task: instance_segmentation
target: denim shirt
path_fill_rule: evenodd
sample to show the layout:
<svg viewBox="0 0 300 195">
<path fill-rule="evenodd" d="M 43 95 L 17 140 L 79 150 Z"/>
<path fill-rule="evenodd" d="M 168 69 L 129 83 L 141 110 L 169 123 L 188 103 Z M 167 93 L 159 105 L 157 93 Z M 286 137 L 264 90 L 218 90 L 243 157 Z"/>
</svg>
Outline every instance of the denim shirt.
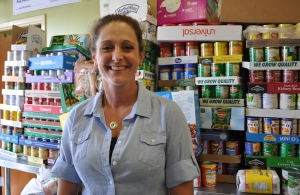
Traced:
<svg viewBox="0 0 300 195">
<path fill-rule="evenodd" d="M 112 134 L 108 126 L 106 126 L 102 103 L 102 98 L 103 94 L 99 93 L 95 96 L 89 99 L 72 109 L 66 122 L 62 137 L 60 153 L 52 169 L 52 173 L 56 176 L 74 183 L 83 183 L 83 194 L 112 195 L 138 195 L 142 194 L 155 195 L 164 195 L 169 194 L 169 188 L 176 186 L 184 182 L 194 180 L 200 173 L 198 165 L 193 153 L 191 138 L 186 119 L 180 108 L 175 102 L 159 96 L 147 90 L 143 85 L 138 82 L 139 87 L 138 98 L 132 109 L 131 113 L 122 121 L 122 129 L 119 136 L 112 155 L 111 166 L 109 162 L 109 152 Z"/>
</svg>

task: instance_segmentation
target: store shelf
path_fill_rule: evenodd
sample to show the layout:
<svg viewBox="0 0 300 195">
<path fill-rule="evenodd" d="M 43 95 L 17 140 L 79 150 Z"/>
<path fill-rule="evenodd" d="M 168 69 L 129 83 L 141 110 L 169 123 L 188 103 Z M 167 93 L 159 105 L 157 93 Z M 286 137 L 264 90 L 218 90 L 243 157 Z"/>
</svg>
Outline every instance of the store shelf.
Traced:
<svg viewBox="0 0 300 195">
<path fill-rule="evenodd" d="M 190 86 L 195 86 L 195 79 L 182 79 L 180 80 L 158 80 L 158 87 L 172 87 L 179 86 L 183 87 Z"/>
<path fill-rule="evenodd" d="M 272 109 L 258 109 L 246 108 L 246 116 L 253 117 L 272 117 L 283 118 L 287 118 L 300 119 L 300 110 L 290 110 Z"/>
<path fill-rule="evenodd" d="M 41 105 L 36 105 L 28 104 L 24 104 L 24 111 L 27 112 L 33 112 L 48 113 L 57 114 L 61 114 L 63 113 L 62 108 L 62 106 L 57 106 Z"/>
<path fill-rule="evenodd" d="M 241 155 L 234 156 L 230 155 L 224 155 L 208 154 L 201 154 L 196 157 L 198 161 L 210 161 L 215 162 L 232 163 L 240 163 L 241 161 Z"/>
<path fill-rule="evenodd" d="M 24 145 L 38 147 L 52 149 L 58 150 L 60 148 L 60 144 L 56 143 L 47 142 L 39 141 L 32 140 L 20 138 L 19 140 L 19 144 L 22 145 Z"/>
<path fill-rule="evenodd" d="M 35 127 L 39 128 L 48 129 L 58 130 L 62 131 L 62 127 L 60 125 L 58 126 L 48 125 L 38 124 L 34 124 L 23 122 L 23 126 L 28 127 L 34 128 Z"/>
<path fill-rule="evenodd" d="M 11 135 L 0 133 L 0 140 L 4 140 L 3 141 L 12 143 L 19 144 L 19 136 L 13 135 Z"/>
<path fill-rule="evenodd" d="M 135 79 L 140 79 L 155 80 L 156 78 L 156 74 L 145 70 L 137 70 L 136 74 L 135 75 Z"/>
<path fill-rule="evenodd" d="M 200 55 L 199 59 L 199 63 L 202 64 L 220 63 L 228 63 L 226 62 L 235 63 L 241 63 L 243 60 L 243 55 L 222 55 L 218 56 L 211 56 L 201 57 Z"/>
<path fill-rule="evenodd" d="M 300 39 L 260 39 L 258 40 L 247 40 L 246 43 L 246 48 L 250 48 L 254 47 L 256 48 L 271 47 L 288 46 L 300 46 Z"/>
<path fill-rule="evenodd" d="M 2 76 L 2 81 L 5 82 L 23 82 L 21 83 L 25 82 L 26 78 L 25 77 L 13 76 Z"/>
<path fill-rule="evenodd" d="M 159 57 L 158 60 L 158 65 L 168 65 L 181 64 L 194 63 L 198 63 L 198 55 L 194 55 L 192 56 L 185 56 L 169 57 Z"/>
<path fill-rule="evenodd" d="M 19 61 L 5 61 L 5 66 L 28 66 L 28 61 L 26 60 L 23 60 Z"/>
<path fill-rule="evenodd" d="M 213 130 L 209 130 L 201 129 L 201 140 L 209 140 L 224 141 L 228 141 L 229 137 L 231 133 L 231 131 Z"/>
<path fill-rule="evenodd" d="M 73 83 L 74 81 L 74 72 L 65 72 L 64 75 L 60 75 L 55 77 L 51 76 L 36 76 L 29 74 L 25 74 L 26 79 L 26 83 Z"/>
<path fill-rule="evenodd" d="M 300 93 L 300 83 L 287 83 L 277 82 L 271 83 L 261 82 L 257 82 L 253 83 L 249 82 L 248 85 L 248 93 L 277 93 L 296 94 Z"/>
<path fill-rule="evenodd" d="M 212 187 L 208 187 L 202 186 L 203 187 L 194 188 L 194 195 L 246 195 L 247 193 L 238 192 L 237 189 L 236 184 L 228 183 L 217 183 L 216 186 Z"/>
<path fill-rule="evenodd" d="M 289 135 L 271 134 L 260 134 L 246 133 L 246 140 L 249 141 L 262 142 L 279 143 L 297 144 L 300 144 L 300 136 L 293 135 Z"/>
<path fill-rule="evenodd" d="M 244 107 L 245 103 L 245 99 L 229 99 L 211 98 L 199 98 L 199 100 L 200 106 L 217 107 Z"/>
<path fill-rule="evenodd" d="M 2 94 L 5 95 L 11 95 L 24 96 L 24 91 L 26 90 L 21 90 L 7 89 L 2 89 Z"/>
<path fill-rule="evenodd" d="M 1 119 L 1 125 L 10 126 L 15 127 L 22 128 L 23 126 L 22 122 L 15 121 L 9 120 L 7 120 Z"/>
<path fill-rule="evenodd" d="M 58 91 L 41 90 L 40 90 L 25 90 L 25 96 L 28 97 L 32 97 L 47 98 L 60 98 L 60 92 Z"/>
<path fill-rule="evenodd" d="M 25 127 L 24 129 L 24 133 L 25 135 L 38 136 L 43 136 L 49 138 L 61 138 L 62 134 L 62 130 L 58 130 L 58 131 L 54 129 L 48 130 L 43 129 L 39 129 L 29 128 Z"/>
<path fill-rule="evenodd" d="M 22 117 L 31 118 L 45 119 L 52 120 L 59 120 L 59 118 L 60 114 L 52 114 L 44 113 L 28 112 L 22 112 Z"/>
<path fill-rule="evenodd" d="M 280 70 L 284 69 L 293 70 L 299 70 L 300 68 L 300 62 L 298 61 L 273 61 L 269 62 L 244 62 L 242 63 L 242 67 L 250 70 Z"/>
<path fill-rule="evenodd" d="M 15 106 L 3 104 L 0 104 L 0 110 L 4 110 L 17 111 L 21 111 L 21 108 L 19 106 Z"/>
<path fill-rule="evenodd" d="M 258 166 L 273 167 L 282 168 L 291 167 L 300 168 L 300 158 L 282 157 L 278 157 L 260 156 L 246 156 L 245 159 L 245 164 L 248 166 Z"/>
<path fill-rule="evenodd" d="M 222 77 L 196 77 L 195 80 L 196 85 L 238 85 L 242 84 L 241 79 L 242 81 L 242 78 L 237 76 L 226 76 Z"/>
</svg>

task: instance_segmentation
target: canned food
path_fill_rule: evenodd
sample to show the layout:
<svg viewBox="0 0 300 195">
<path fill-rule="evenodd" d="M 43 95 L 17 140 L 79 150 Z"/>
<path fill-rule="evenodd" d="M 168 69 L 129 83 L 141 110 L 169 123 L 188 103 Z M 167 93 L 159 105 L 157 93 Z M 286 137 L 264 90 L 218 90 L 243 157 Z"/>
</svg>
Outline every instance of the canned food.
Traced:
<svg viewBox="0 0 300 195">
<path fill-rule="evenodd" d="M 18 67 L 19 71 L 19 77 L 24 77 L 26 72 L 27 72 L 27 67 L 23 66 L 20 66 Z"/>
<path fill-rule="evenodd" d="M 41 70 L 41 76 L 48 76 L 49 75 L 49 71 L 47 70 Z"/>
<path fill-rule="evenodd" d="M 298 82 L 298 70 L 282 70 L 282 76 L 283 74 L 282 78 L 283 82 Z"/>
<path fill-rule="evenodd" d="M 216 173 L 219 174 L 226 174 L 226 163 L 220 162 L 218 163 L 217 164 L 217 168 L 215 169 L 217 169 Z"/>
<path fill-rule="evenodd" d="M 39 147 L 38 152 L 38 158 L 46 159 L 48 156 L 49 150 L 47 148 L 43 148 Z"/>
<path fill-rule="evenodd" d="M 30 153 L 32 157 L 38 157 L 38 148 L 33 146 L 31 146 L 31 152 Z"/>
<path fill-rule="evenodd" d="M 54 106 L 61 106 L 61 100 L 58 98 L 54 98 Z M 168 89 L 171 89 L 171 87 L 168 87 Z M 168 90 L 166 91 L 170 91 L 172 90 Z M 162 89 L 162 91 L 163 91 L 163 90 Z"/>
<path fill-rule="evenodd" d="M 44 90 L 44 83 L 37 83 L 37 90 Z"/>
<path fill-rule="evenodd" d="M 13 52 L 11 51 L 7 51 L 7 61 L 13 61 Z"/>
<path fill-rule="evenodd" d="M 32 104 L 32 102 L 33 98 L 31 97 L 25 97 L 25 104 Z"/>
<path fill-rule="evenodd" d="M 261 48 L 249 48 L 249 52 L 250 62 L 263 62 L 264 60 L 264 50 Z"/>
<path fill-rule="evenodd" d="M 262 98 L 263 100 L 262 102 L 264 103 L 262 104 L 264 109 L 277 109 L 278 107 L 278 95 L 276 94 L 264 93 Z"/>
<path fill-rule="evenodd" d="M 38 103 L 40 105 L 46 105 L 46 98 L 39 98 Z"/>
<path fill-rule="evenodd" d="M 211 153 L 214 154 L 220 155 L 224 154 L 224 149 L 225 149 L 224 145 L 224 141 L 220 141 L 212 140 L 211 143 Z"/>
<path fill-rule="evenodd" d="M 296 94 L 287 94 L 281 93 L 280 95 L 280 99 L 279 106 L 280 104 L 280 109 L 289 110 L 295 110 L 296 108 Z"/>
<path fill-rule="evenodd" d="M 228 55 L 228 43 L 226 42 L 215 42 L 214 45 L 214 56 Z"/>
<path fill-rule="evenodd" d="M 276 26 L 275 24 L 266 24 L 268 25 L 263 25 L 264 29 L 264 32 L 262 34 L 262 39 L 277 39 L 278 35 L 277 33 Z"/>
<path fill-rule="evenodd" d="M 214 55 L 213 48 L 213 43 L 201 43 L 200 48 L 201 46 L 201 56 L 203 57 L 208 56 L 212 56 Z"/>
<path fill-rule="evenodd" d="M 62 69 L 57 69 L 57 73 L 56 71 L 57 76 L 64 75 L 64 71 L 66 70 Z"/>
<path fill-rule="evenodd" d="M 180 64 L 175 64 L 174 66 L 173 64 L 172 76 L 172 80 L 179 80 L 184 78 L 184 65 Z"/>
<path fill-rule="evenodd" d="M 10 120 L 10 111 L 8 110 L 3 110 L 3 120 Z"/>
<path fill-rule="evenodd" d="M 25 90 L 25 86 L 24 83 L 16 82 L 14 84 L 14 89 L 17 90 Z"/>
<path fill-rule="evenodd" d="M 207 85 L 203 85 L 202 87 L 201 85 L 202 97 L 203 98 L 214 98 L 215 96 L 214 92 L 215 92 L 214 86 Z"/>
<path fill-rule="evenodd" d="M 57 70 L 49 70 L 49 76 L 56 77 L 57 76 L 56 71 Z M 170 58 L 172 56 L 171 54 Z"/>
<path fill-rule="evenodd" d="M 59 83 L 51 83 L 51 87 L 50 85 L 51 88 L 51 91 L 59 91 Z"/>
<path fill-rule="evenodd" d="M 280 123 L 279 118 L 264 118 L 264 126 L 263 130 L 265 131 L 262 131 L 266 134 L 280 134 L 280 125 L 279 125 Z"/>
<path fill-rule="evenodd" d="M 5 66 L 5 70 L 4 75 L 7 76 L 12 76 L 12 67 L 8 66 Z"/>
<path fill-rule="evenodd" d="M 22 122 L 22 112 L 21 111 L 17 111 L 16 114 L 16 121 L 21 122 Z"/>
<path fill-rule="evenodd" d="M 180 56 L 185 56 L 185 43 L 183 42 L 174 42 L 173 45 L 173 57 Z"/>
<path fill-rule="evenodd" d="M 8 127 L 3 125 L 1 129 L 1 133 L 4 134 L 8 134 Z"/>
<path fill-rule="evenodd" d="M 240 76 L 240 64 L 238 63 L 231 63 L 227 62 L 229 63 L 225 63 L 225 76 Z"/>
<path fill-rule="evenodd" d="M 273 143 L 263 142 L 263 156 L 276 156 L 274 157 L 278 156 L 278 145 L 277 143 Z"/>
<path fill-rule="evenodd" d="M 5 82 L 5 89 L 14 89 L 14 83 L 12 82 Z"/>
<path fill-rule="evenodd" d="M 199 56 L 199 42 L 195 41 L 189 41 L 187 42 L 186 43 L 186 56 L 196 55 Z"/>
<path fill-rule="evenodd" d="M 288 174 L 288 191 L 289 195 L 296 195 L 298 193 L 299 195 L 300 189 L 300 178 L 299 169 L 297 169 L 297 170 Z"/>
<path fill-rule="evenodd" d="M 239 155 L 239 141 L 227 141 L 226 144 L 226 155 L 235 155 L 233 156 Z"/>
<path fill-rule="evenodd" d="M 280 157 L 296 157 L 296 145 L 294 144 L 281 143 L 280 148 Z"/>
<path fill-rule="evenodd" d="M 260 156 L 261 154 L 261 143 L 259 142 L 245 142 L 245 151 L 246 155 L 251 156 Z"/>
<path fill-rule="evenodd" d="M 198 77 L 210 77 L 211 75 L 211 68 L 209 64 L 198 64 Z"/>
<path fill-rule="evenodd" d="M 49 157 L 55 159 L 57 158 L 59 150 L 51 149 L 49 149 Z"/>
<path fill-rule="evenodd" d="M 201 143 L 201 149 L 200 153 L 203 154 L 211 154 L 211 141 L 209 140 L 202 140 Z"/>
<path fill-rule="evenodd" d="M 236 175 L 239 169 L 239 163 L 227 163 L 227 166 L 226 171 L 228 175 Z"/>
<path fill-rule="evenodd" d="M 38 90 L 38 84 L 36 83 L 32 83 L 31 86 L 31 90 Z"/>
<path fill-rule="evenodd" d="M 289 38 L 287 35 L 288 33 L 290 28 L 293 27 L 293 24 L 278 24 L 278 38 Z"/>
<path fill-rule="evenodd" d="M 46 98 L 46 105 L 49 105 L 54 106 L 54 98 Z"/>
<path fill-rule="evenodd" d="M 33 74 L 34 72 L 34 76 L 40 76 L 41 74 L 41 70 L 34 70 Z"/>
<path fill-rule="evenodd" d="M 24 145 L 23 148 L 23 154 L 27 156 L 31 156 L 31 147 L 29 146 Z"/>
<path fill-rule="evenodd" d="M 231 86 L 230 87 L 230 98 L 233 99 L 242 99 L 243 97 L 243 93 L 242 86 L 238 85 L 233 85 Z"/>
<path fill-rule="evenodd" d="M 19 144 L 15 144 L 14 142 L 13 147 L 13 152 L 16 153 L 21 153 L 21 151 L 22 153 L 21 148 Z"/>
<path fill-rule="evenodd" d="M 15 111 L 10 111 L 10 120 L 17 121 L 17 112 Z"/>
<path fill-rule="evenodd" d="M 224 64 L 213 63 L 210 65 L 211 69 L 211 76 L 214 77 L 225 76 Z"/>
<path fill-rule="evenodd" d="M 246 100 L 247 108 L 260 108 L 262 107 L 261 98 L 261 94 L 257 93 L 247 93 L 246 96 Z"/>
<path fill-rule="evenodd" d="M 265 57 L 265 61 L 280 61 L 279 48 L 277 47 L 265 47 L 264 50 Z"/>
<path fill-rule="evenodd" d="M 19 74 L 19 68 L 17 66 L 13 66 L 12 69 L 12 76 L 17 76 L 18 78 Z"/>
<path fill-rule="evenodd" d="M 25 97 L 23 96 L 16 96 L 16 106 L 21 107 L 22 108 L 25 102 Z"/>
<path fill-rule="evenodd" d="M 247 117 L 247 132 L 250 133 L 255 133 L 255 134 L 259 133 L 259 129 L 261 128 L 260 125 L 260 118 L 256 117 Z"/>
<path fill-rule="evenodd" d="M 236 55 L 238 54 L 243 55 L 243 42 L 241 41 L 230 41 L 229 44 L 229 55 Z"/>
<path fill-rule="evenodd" d="M 32 100 L 32 104 L 35 105 L 39 105 L 39 98 L 37 97 L 33 97 Z"/>
<path fill-rule="evenodd" d="M 216 168 L 217 168 L 215 163 L 207 161 L 204 161 L 201 166 L 202 184 L 207 187 L 212 187 L 216 185 Z"/>
<path fill-rule="evenodd" d="M 297 135 L 297 129 L 292 128 L 294 127 L 294 121 L 295 123 L 294 119 L 288 118 L 282 118 L 281 121 L 281 134 L 284 135 Z"/>
<path fill-rule="evenodd" d="M 215 97 L 218 98 L 224 99 L 229 98 L 229 86 L 223 85 L 219 85 L 215 86 Z"/>
<path fill-rule="evenodd" d="M 7 142 L 6 143 L 6 150 L 12 152 L 13 150 L 13 143 Z"/>
<path fill-rule="evenodd" d="M 184 79 L 189 79 L 197 77 L 198 73 L 197 75 L 197 64 L 184 64 Z"/>
<path fill-rule="evenodd" d="M 249 70 L 249 82 L 264 82 L 264 70 Z"/>
<path fill-rule="evenodd" d="M 251 26 L 247 26 L 247 40 L 252 40 L 261 39 L 262 37 L 262 35 L 258 29 L 262 27 L 261 26 L 255 25 L 249 25 Z"/>
<path fill-rule="evenodd" d="M 9 105 L 10 101 L 10 95 L 5 95 L 4 93 L 3 98 L 3 104 L 8 105 Z"/>
<path fill-rule="evenodd" d="M 281 70 L 266 70 L 266 82 L 281 82 Z"/>
<path fill-rule="evenodd" d="M 293 61 L 294 50 L 296 49 L 296 53 L 297 51 L 297 50 L 295 46 L 282 46 L 281 49 L 281 61 Z"/>
<path fill-rule="evenodd" d="M 44 90 L 51 90 L 51 84 L 49 83 L 44 83 Z"/>
<path fill-rule="evenodd" d="M 7 150 L 7 142 L 6 142 L 2 140 L 1 141 L 1 147 L 2 149 Z"/>
</svg>

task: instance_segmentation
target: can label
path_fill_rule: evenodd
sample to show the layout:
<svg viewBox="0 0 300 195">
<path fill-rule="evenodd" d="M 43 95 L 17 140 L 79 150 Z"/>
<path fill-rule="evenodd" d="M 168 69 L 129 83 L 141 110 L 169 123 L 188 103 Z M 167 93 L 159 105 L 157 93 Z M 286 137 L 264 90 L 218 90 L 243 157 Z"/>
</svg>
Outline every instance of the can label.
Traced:
<svg viewBox="0 0 300 195">
<path fill-rule="evenodd" d="M 233 156 L 239 155 L 239 141 L 227 141 L 226 144 L 226 155 L 235 155 Z"/>
<path fill-rule="evenodd" d="M 5 76 L 12 76 L 12 67 L 10 67 L 6 66 L 5 69 L 5 74 L 4 72 Z"/>
<path fill-rule="evenodd" d="M 284 135 L 297 135 L 297 129 L 295 129 L 295 125 L 297 127 L 296 125 L 297 125 L 297 120 L 292 119 L 288 118 L 282 118 L 281 121 L 281 134 Z M 295 122 L 296 124 L 294 124 Z"/>
<path fill-rule="evenodd" d="M 211 153 L 214 154 L 220 155 L 224 154 L 224 141 L 217 141 L 213 140 L 215 141 L 211 141 Z"/>
<path fill-rule="evenodd" d="M 24 145 L 23 148 L 23 154 L 27 156 L 30 156 L 31 154 L 31 147 L 29 146 Z"/>
<path fill-rule="evenodd" d="M 277 47 L 265 47 L 264 49 L 265 57 L 265 61 L 280 61 L 279 48 Z"/>
<path fill-rule="evenodd" d="M 49 83 L 44 83 L 44 90 L 51 90 L 51 84 Z"/>
<path fill-rule="evenodd" d="M 295 110 L 296 108 L 296 94 L 285 94 L 281 93 L 280 96 L 280 109 L 289 110 Z"/>
<path fill-rule="evenodd" d="M 293 61 L 293 55 L 295 48 L 294 46 L 282 46 L 281 49 L 281 61 Z"/>
<path fill-rule="evenodd" d="M 243 93 L 242 86 L 238 85 L 233 85 L 231 86 L 230 87 L 230 98 L 233 99 L 242 99 L 243 97 Z"/>
<path fill-rule="evenodd" d="M 227 55 L 228 55 L 228 46 L 227 42 L 215 42 L 214 45 L 214 56 Z"/>
<path fill-rule="evenodd" d="M 210 77 L 211 73 L 211 68 L 209 64 L 198 64 L 198 77 Z"/>
<path fill-rule="evenodd" d="M 280 124 L 279 118 L 264 118 L 264 133 L 267 134 L 280 134 L 280 128 L 279 124 Z"/>
<path fill-rule="evenodd" d="M 281 82 L 281 70 L 266 70 L 266 82 Z"/>
<path fill-rule="evenodd" d="M 273 94 L 265 93 L 263 95 L 263 108 L 266 109 L 277 109 L 278 107 L 278 98 L 277 94 Z"/>
<path fill-rule="evenodd" d="M 252 82 L 264 82 L 264 70 L 249 70 L 249 81 Z"/>
<path fill-rule="evenodd" d="M 262 48 L 249 48 L 249 52 L 250 62 L 263 62 L 264 60 L 264 52 Z"/>
<path fill-rule="evenodd" d="M 240 64 L 236 63 L 226 63 L 225 66 L 225 75 L 228 76 L 240 76 Z"/>
<path fill-rule="evenodd" d="M 12 71 L 12 76 L 19 76 L 19 68 L 17 66 L 13 66 Z"/>
<path fill-rule="evenodd" d="M 299 194 L 300 190 L 300 174 L 298 173 L 290 173 L 292 174 L 288 174 L 288 191 L 289 195 L 294 195 Z"/>
<path fill-rule="evenodd" d="M 224 99 L 229 98 L 229 86 L 224 86 L 226 85 L 222 86 L 218 85 L 216 86 L 215 87 L 215 94 L 216 98 L 219 98 Z"/>
<path fill-rule="evenodd" d="M 229 55 L 232 55 L 241 54 L 242 56 L 243 52 L 243 42 L 241 41 L 230 41 L 229 44 Z"/>
<path fill-rule="evenodd" d="M 201 56 L 203 57 L 208 56 L 212 56 L 214 55 L 213 48 L 213 43 L 201 43 Z"/>
<path fill-rule="evenodd" d="M 202 164 L 201 167 L 202 183 L 204 186 L 211 187 L 216 185 L 216 164 L 214 163 L 209 163 L 207 164 Z"/>
<path fill-rule="evenodd" d="M 37 83 L 32 83 L 31 86 L 31 90 L 38 90 L 38 86 Z"/>
<path fill-rule="evenodd" d="M 203 98 L 214 98 L 215 94 L 214 96 L 214 86 L 204 85 L 202 87 L 201 85 L 202 97 Z"/>
<path fill-rule="evenodd" d="M 278 145 L 277 143 L 273 143 L 263 142 L 263 156 L 278 156 Z"/>
<path fill-rule="evenodd" d="M 245 151 L 246 155 L 251 156 L 260 156 L 261 154 L 261 143 L 259 142 L 245 142 Z"/>
<path fill-rule="evenodd" d="M 38 157 L 38 148 L 33 146 L 31 146 L 31 156 L 34 157 Z"/>
<path fill-rule="evenodd" d="M 255 133 L 255 134 L 259 133 L 260 125 L 260 118 L 253 118 L 247 117 L 247 129 L 248 133 Z"/>
<path fill-rule="evenodd" d="M 212 63 L 210 67 L 211 67 L 211 76 L 214 77 L 225 76 L 224 65 L 225 64 L 220 64 Z"/>
<path fill-rule="evenodd" d="M 44 90 L 44 83 L 37 83 L 37 90 Z"/>
<path fill-rule="evenodd" d="M 283 157 L 296 157 L 296 145 L 294 144 L 290 144 L 282 143 L 280 147 L 280 156 Z"/>
<path fill-rule="evenodd" d="M 261 100 L 261 94 L 249 93 L 247 93 L 246 96 L 246 100 L 247 108 L 260 108 L 262 107 Z"/>
<path fill-rule="evenodd" d="M 283 79 L 282 77 L 283 82 L 298 82 L 298 70 L 283 70 Z"/>
<path fill-rule="evenodd" d="M 211 154 L 211 141 L 209 140 L 202 140 L 201 143 L 201 149 L 200 153 L 203 154 Z"/>
</svg>

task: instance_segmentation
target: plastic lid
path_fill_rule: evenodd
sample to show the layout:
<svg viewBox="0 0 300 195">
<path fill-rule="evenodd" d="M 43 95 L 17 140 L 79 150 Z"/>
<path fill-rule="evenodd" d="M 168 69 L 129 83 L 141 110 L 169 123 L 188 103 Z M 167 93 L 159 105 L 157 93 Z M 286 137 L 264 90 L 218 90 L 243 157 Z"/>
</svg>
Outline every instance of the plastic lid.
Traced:
<svg viewBox="0 0 300 195">
<path fill-rule="evenodd" d="M 185 45 L 198 45 L 200 43 L 196 41 L 189 41 L 185 43 L 187 44 Z"/>
<path fill-rule="evenodd" d="M 173 46 L 177 46 L 181 45 L 185 46 L 185 42 L 175 42 L 174 41 Z"/>
<path fill-rule="evenodd" d="M 174 63 L 173 68 L 183 68 L 185 66 L 182 64 L 175 64 Z"/>
<path fill-rule="evenodd" d="M 171 66 L 167 65 L 161 65 L 163 66 L 159 66 L 160 71 L 162 69 L 171 69 Z"/>
<path fill-rule="evenodd" d="M 160 47 L 172 47 L 172 43 L 162 43 L 161 42 Z"/>
<path fill-rule="evenodd" d="M 179 23 L 178 26 L 192 26 L 192 23 Z"/>
<path fill-rule="evenodd" d="M 175 24 L 164 24 L 161 26 L 178 26 Z"/>
<path fill-rule="evenodd" d="M 198 65 L 196 64 L 184 64 L 184 67 L 187 68 L 194 68 Z"/>
</svg>

